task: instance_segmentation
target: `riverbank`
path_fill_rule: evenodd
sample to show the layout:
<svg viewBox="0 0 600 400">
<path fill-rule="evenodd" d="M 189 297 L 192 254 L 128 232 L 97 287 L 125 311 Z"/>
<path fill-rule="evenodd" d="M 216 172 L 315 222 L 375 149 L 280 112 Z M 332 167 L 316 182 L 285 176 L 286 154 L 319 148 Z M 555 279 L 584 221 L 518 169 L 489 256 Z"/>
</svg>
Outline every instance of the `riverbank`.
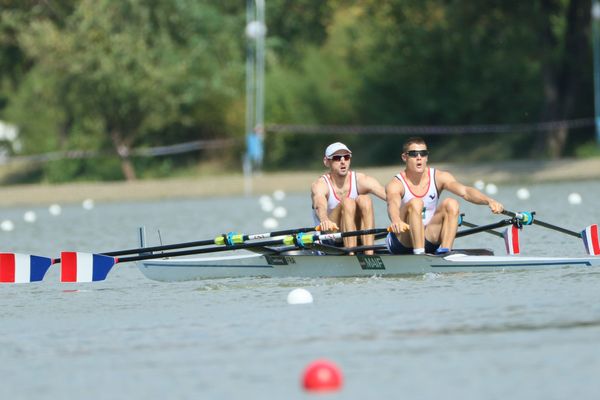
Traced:
<svg viewBox="0 0 600 400">
<path fill-rule="evenodd" d="M 75 183 L 55 185 L 42 184 L 30 185 L 14 185 L 1 187 L 0 206 L 7 206 L 82 202 L 85 198 L 101 202 L 116 201 L 157 200 L 169 198 L 235 196 L 243 195 L 249 189 L 242 174 L 225 175 L 128 182 L 109 182 Z M 517 161 L 473 164 L 469 165 L 449 164 L 432 164 L 436 167 L 450 171 L 461 181 L 469 185 L 478 180 L 500 184 L 511 183 L 518 184 L 576 180 L 580 181 L 600 179 L 600 158 L 578 160 L 538 161 Z M 264 173 L 253 177 L 251 181 L 251 194 L 269 194 L 278 189 L 291 193 L 303 192 L 308 193 L 312 182 L 318 177 L 320 171 L 300 172 Z M 357 169 L 375 177 L 384 184 L 399 171 L 399 166 Z"/>
</svg>

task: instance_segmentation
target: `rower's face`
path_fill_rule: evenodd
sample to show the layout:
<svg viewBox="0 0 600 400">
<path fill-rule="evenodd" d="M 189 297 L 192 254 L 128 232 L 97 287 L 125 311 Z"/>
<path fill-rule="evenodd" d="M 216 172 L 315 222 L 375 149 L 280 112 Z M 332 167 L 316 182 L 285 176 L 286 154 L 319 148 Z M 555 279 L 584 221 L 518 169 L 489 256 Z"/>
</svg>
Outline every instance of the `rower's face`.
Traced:
<svg viewBox="0 0 600 400">
<path fill-rule="evenodd" d="M 428 157 L 428 152 L 426 144 L 416 144 L 414 143 L 409 145 L 407 151 L 402 154 L 402 160 L 406 163 L 407 169 L 413 171 L 418 172 L 422 172 L 426 169 L 427 165 Z"/>
<path fill-rule="evenodd" d="M 330 169 L 331 173 L 332 173 L 344 176 L 348 173 L 350 167 L 352 154 L 344 150 L 340 150 L 332 155 L 330 158 L 324 158 L 324 164 Z"/>
</svg>

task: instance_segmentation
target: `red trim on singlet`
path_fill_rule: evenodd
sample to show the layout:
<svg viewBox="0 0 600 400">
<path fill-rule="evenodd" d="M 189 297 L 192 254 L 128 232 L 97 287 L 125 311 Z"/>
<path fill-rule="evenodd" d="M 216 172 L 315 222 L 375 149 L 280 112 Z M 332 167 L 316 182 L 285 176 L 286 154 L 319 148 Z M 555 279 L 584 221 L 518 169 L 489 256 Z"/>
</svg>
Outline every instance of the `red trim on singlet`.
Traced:
<svg viewBox="0 0 600 400">
<path fill-rule="evenodd" d="M 423 194 L 424 195 L 418 195 L 413 192 L 403 174 L 403 172 L 400 172 L 400 176 L 403 182 L 406 187 L 411 193 L 414 196 L 418 198 L 423 198 L 429 192 L 432 179 L 431 178 L 430 170 L 428 167 L 427 171 L 427 175 L 429 179 L 429 180 L 427 188 Z M 436 187 L 436 191 L 437 193 L 437 189 Z"/>
<path fill-rule="evenodd" d="M 323 175 L 325 178 L 335 198 L 340 202 L 341 202 L 341 200 L 337 195 L 331 179 L 328 175 Z M 352 177 L 353 171 L 349 171 L 350 173 L 350 184 L 347 196 L 345 197 L 349 198 L 352 192 L 352 184 L 353 180 Z"/>
</svg>

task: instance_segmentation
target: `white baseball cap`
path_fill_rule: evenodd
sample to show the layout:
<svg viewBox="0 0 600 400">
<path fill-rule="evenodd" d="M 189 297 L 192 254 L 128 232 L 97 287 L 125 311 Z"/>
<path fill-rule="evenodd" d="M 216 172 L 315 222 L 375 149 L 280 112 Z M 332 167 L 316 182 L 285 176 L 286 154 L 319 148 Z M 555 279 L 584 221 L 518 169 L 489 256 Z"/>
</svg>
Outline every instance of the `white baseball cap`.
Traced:
<svg viewBox="0 0 600 400">
<path fill-rule="evenodd" d="M 336 142 L 331 144 L 326 148 L 325 152 L 325 156 L 326 158 L 330 158 L 337 152 L 341 150 L 344 150 L 351 154 L 353 154 L 352 153 L 348 147 L 344 144 L 340 142 Z"/>
</svg>

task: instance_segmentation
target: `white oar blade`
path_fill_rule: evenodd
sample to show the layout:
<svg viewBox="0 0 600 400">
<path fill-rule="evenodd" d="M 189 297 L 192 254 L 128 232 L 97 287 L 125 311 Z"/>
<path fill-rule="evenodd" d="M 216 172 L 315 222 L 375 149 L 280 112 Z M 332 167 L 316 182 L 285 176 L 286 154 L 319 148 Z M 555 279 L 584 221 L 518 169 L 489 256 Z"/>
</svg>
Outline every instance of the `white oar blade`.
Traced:
<svg viewBox="0 0 600 400">
<path fill-rule="evenodd" d="M 503 231 L 503 235 L 505 243 L 507 254 L 514 255 L 518 255 L 520 252 L 519 233 L 520 229 L 513 225 L 508 227 Z"/>
<path fill-rule="evenodd" d="M 600 255 L 600 239 L 599 228 L 597 224 L 594 224 L 587 227 L 581 232 L 581 236 L 585 245 L 586 251 L 589 255 L 593 255 L 595 256 Z"/>
<path fill-rule="evenodd" d="M 103 255 L 77 252 L 61 252 L 61 282 L 92 282 L 105 280 L 111 269 L 118 260 L 113 257 Z"/>
<path fill-rule="evenodd" d="M 33 255 L 14 253 L 0 253 L 0 283 L 25 283 L 41 281 L 52 263 L 52 259 Z"/>
</svg>

